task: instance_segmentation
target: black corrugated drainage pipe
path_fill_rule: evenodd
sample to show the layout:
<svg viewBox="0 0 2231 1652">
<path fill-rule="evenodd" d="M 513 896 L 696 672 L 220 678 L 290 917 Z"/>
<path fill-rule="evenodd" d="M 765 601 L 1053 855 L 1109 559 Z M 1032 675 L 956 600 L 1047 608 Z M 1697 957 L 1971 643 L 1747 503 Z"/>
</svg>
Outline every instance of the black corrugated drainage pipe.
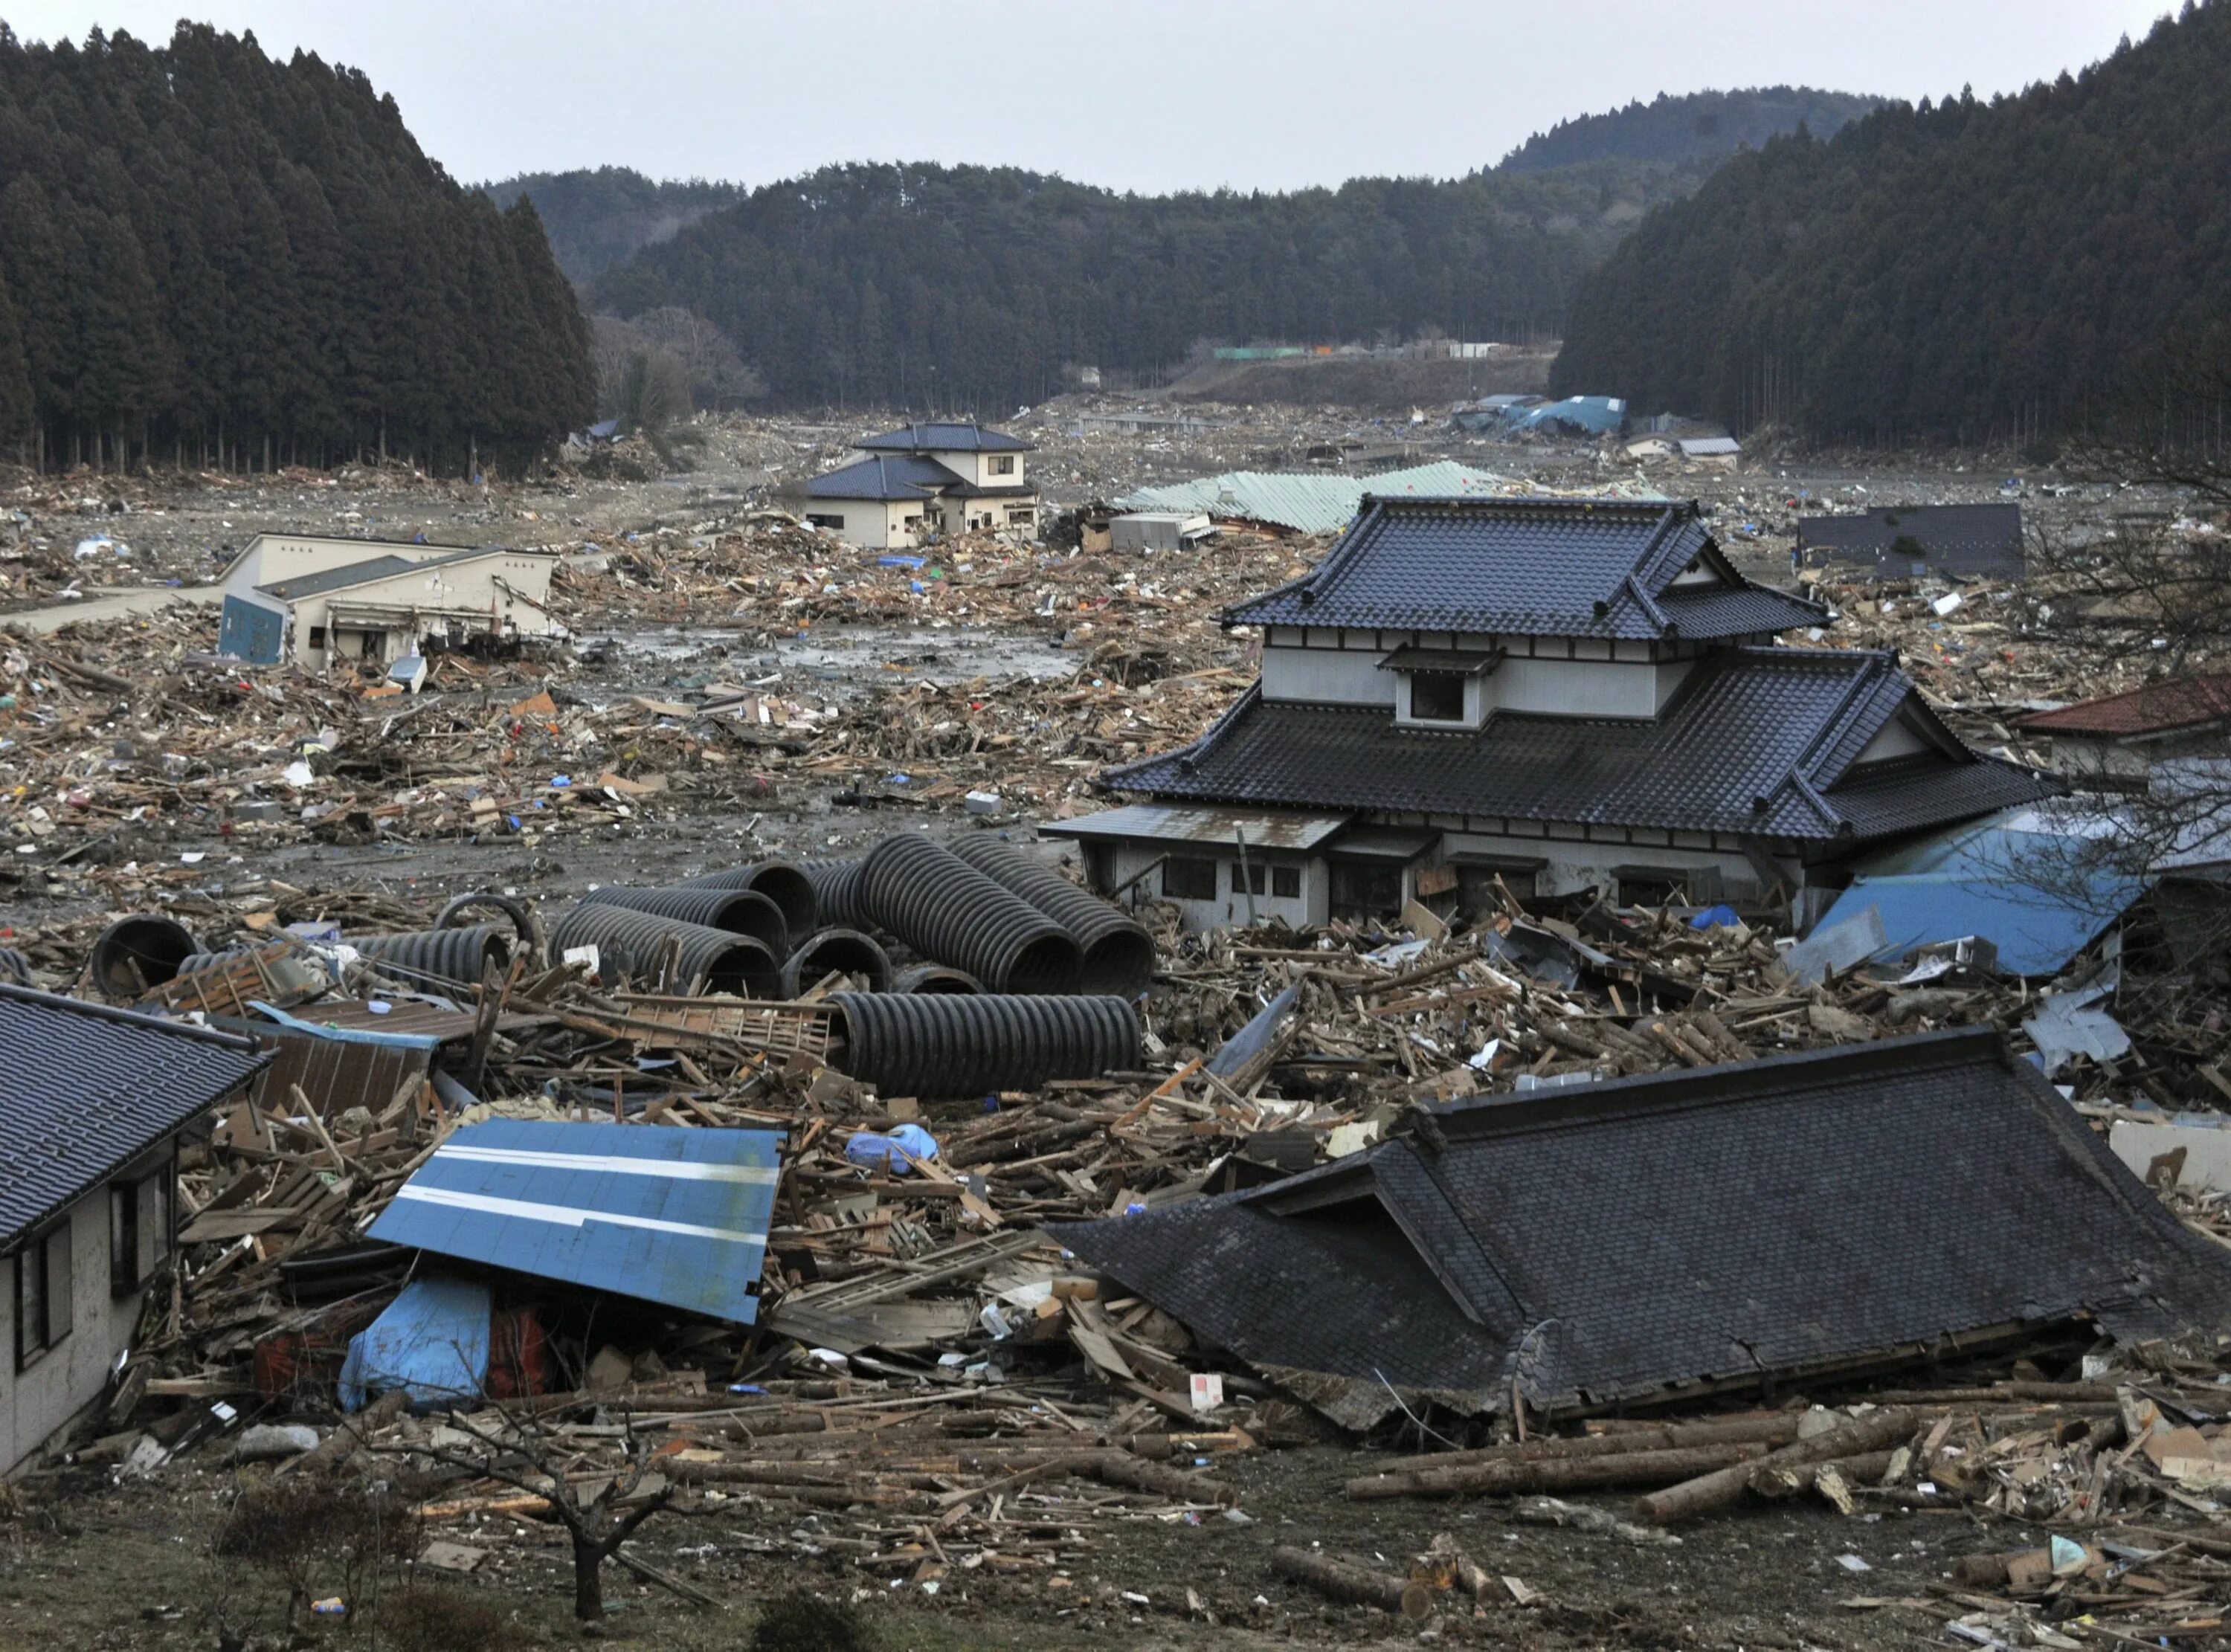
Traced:
<svg viewBox="0 0 2231 1652">
<path fill-rule="evenodd" d="M 186 958 L 204 950 L 188 929 L 171 919 L 156 914 L 138 914 L 120 918 L 103 930 L 92 946 L 87 966 L 94 987 L 111 1001 L 127 1002 L 138 999 L 153 988 L 176 978 Z"/>
<path fill-rule="evenodd" d="M 995 992 L 1065 994 L 1077 991 L 1083 958 L 1075 939 L 1057 923 L 918 833 L 905 833 L 886 839 L 863 858 L 858 881 L 859 903 L 868 918 L 926 958 L 964 968 Z"/>
<path fill-rule="evenodd" d="M 815 887 L 800 866 L 771 859 L 685 880 L 678 887 L 753 890 L 769 898 L 782 913 L 790 935 L 807 935 L 821 922 L 844 921 L 818 908 Z"/>
<path fill-rule="evenodd" d="M 810 880 L 822 922 L 859 928 L 868 921 L 859 908 L 857 898 L 861 861 L 856 858 L 811 860 L 800 862 L 800 871 Z"/>
<path fill-rule="evenodd" d="M 437 989 L 447 987 L 477 988 L 490 962 L 501 968 L 509 964 L 514 938 L 497 925 L 483 924 L 349 939 L 348 943 L 382 973 L 409 986 Z"/>
<path fill-rule="evenodd" d="M 985 991 L 981 983 L 965 971 L 940 964 L 917 964 L 901 971 L 892 981 L 889 991 L 904 993 L 957 995 L 980 995 Z"/>
<path fill-rule="evenodd" d="M 828 928 L 811 936 L 786 959 L 782 967 L 780 991 L 785 998 L 794 999 L 832 971 L 839 971 L 862 983 L 865 991 L 882 992 L 889 990 L 893 966 L 886 952 L 872 938 L 850 928 Z"/>
<path fill-rule="evenodd" d="M 546 958 L 546 940 L 534 911 L 527 902 L 496 891 L 476 891 L 460 895 L 449 901 L 437 914 L 433 927 L 437 930 L 463 926 L 464 915 L 482 907 L 492 909 L 503 914 L 512 926 L 516 939 L 511 949 L 514 956 L 522 952 L 533 962 Z"/>
<path fill-rule="evenodd" d="M 1092 1078 L 1110 1071 L 1135 1069 L 1141 1058 L 1140 1023 L 1129 1001 L 1119 997 L 989 995 L 973 997 L 928 994 L 839 992 L 826 1000 L 842 1014 L 844 1050 L 836 1065 L 850 1077 L 874 1084 L 884 1096 L 956 1097 L 1035 1088 L 1051 1080 Z"/>
<path fill-rule="evenodd" d="M 1088 993 L 1141 994 L 1150 987 L 1155 961 L 1154 946 L 1148 932 L 1115 906 L 1072 883 L 1025 852 L 987 835 L 980 834 L 952 843 L 952 853 L 981 874 L 1056 921 L 1077 941 L 1083 955 L 1080 990 Z"/>
<path fill-rule="evenodd" d="M 682 993 L 724 993 L 771 998 L 779 988 L 779 961 L 763 944 L 748 937 L 611 904 L 582 902 L 568 908 L 551 927 L 553 952 L 560 957 L 569 948 L 594 944 L 600 952 L 600 973 L 608 983 L 624 974 L 640 989 L 649 990 L 656 981 L 674 942 L 680 943 L 670 978 Z"/>
<path fill-rule="evenodd" d="M 774 900 L 757 890 L 679 887 L 646 888 L 609 886 L 592 890 L 580 898 L 585 903 L 619 906 L 757 939 L 779 958 L 791 951 L 788 923 Z"/>
</svg>

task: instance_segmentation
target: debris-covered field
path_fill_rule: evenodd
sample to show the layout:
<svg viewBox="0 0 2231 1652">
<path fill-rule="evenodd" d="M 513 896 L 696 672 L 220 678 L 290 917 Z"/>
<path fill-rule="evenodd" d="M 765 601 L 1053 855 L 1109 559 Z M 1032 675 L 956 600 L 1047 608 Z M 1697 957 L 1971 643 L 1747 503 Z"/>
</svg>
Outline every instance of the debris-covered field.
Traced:
<svg viewBox="0 0 2231 1652">
<path fill-rule="evenodd" d="M 1092 809 L 1100 769 L 1195 739 L 1254 677 L 1253 638 L 1217 628 L 1219 609 L 1302 572 L 1327 542 L 1245 529 L 1143 558 L 971 536 L 905 556 L 863 552 L 766 513 L 774 488 L 839 455 L 857 429 L 734 419 L 694 476 L 630 481 L 614 465 L 486 488 L 385 474 L 20 481 L 0 526 L 13 628 L 0 646 L 0 958 L 23 984 L 255 1032 L 275 1061 L 180 1159 L 178 1268 L 89 1427 L 0 1492 L 0 1646 L 570 1644 L 583 1574 L 600 1581 L 603 1639 L 680 1649 L 746 1644 L 755 1611 L 800 1588 L 895 1647 L 1453 1643 L 1542 1647 L 2202 1646 L 2231 1642 L 2231 1364 L 2218 1347 L 2107 1338 L 2066 1318 L 1735 1388 L 1530 1418 L 1387 1388 L 1371 1427 L 1214 1345 L 1043 1230 L 1277 1181 L 1418 1133 L 1421 1103 L 1529 1095 L 1960 1027 L 1995 1030 L 2010 1061 L 2040 1053 L 2087 1131 L 2220 1110 L 2231 1094 L 2220 981 L 2188 966 L 2146 909 L 2050 981 L 2010 979 L 1958 952 L 1859 969 L 1786 954 L 1787 907 L 1709 913 L 1510 898 L 1457 921 L 1187 935 L 1152 900 L 1128 914 L 1152 960 L 1110 1022 L 1089 994 L 1024 998 L 1025 963 L 906 907 L 895 838 L 960 847 L 909 876 L 989 882 L 1043 915 L 991 842 L 1056 868 L 1032 824 Z M 482 1282 L 470 1397 L 410 1409 L 397 1391 L 344 1415 L 352 1345 L 432 1278 L 400 1223 L 426 1204 L 443 1146 L 545 1141 L 505 1130 L 592 1123 L 643 1136 L 753 1131 L 769 1153 L 757 1276 L 665 1281 L 640 1298 L 532 1269 Z M 436 657 L 422 690 L 221 659 L 204 580 L 258 529 L 549 545 L 568 643 L 544 651 Z M 2148 661 L 2069 650 L 2034 623 L 2049 589 L 1821 584 L 1843 620 L 1807 644 L 1889 647 L 1966 739 L 2028 758 L 2013 714 L 2143 681 Z M 1205 469 L 1301 468 L 1312 447 L 1382 440 L 1571 490 L 1637 468 L 1305 410 L 1188 408 L 1215 428 L 1147 436 L 1070 435 L 1083 402 L 1018 420 L 1050 498 L 1070 505 Z M 2000 497 L 2001 474 L 1780 468 L 1770 458 L 1735 472 L 1644 471 L 1646 483 L 1716 504 L 1716 529 L 1754 574 L 1785 578 L 1800 504 Z M 2042 1003 L 2113 990 L 2128 1050 L 2071 1054 L 2037 1037 Z M 2131 502 L 2013 484 L 2055 532 L 2105 532 Z M 615 895 L 693 881 L 727 953 Z M 2172 1231 L 2231 1246 L 2221 1196 L 2163 1187 Z M 867 991 L 929 968 L 972 975 L 978 996 Z M 753 1298 L 748 1326 L 702 1307 L 719 1290 Z M 750 1000 L 702 993 L 725 969 L 755 984 Z M 930 1005 L 894 1033 L 875 1003 Z"/>
</svg>

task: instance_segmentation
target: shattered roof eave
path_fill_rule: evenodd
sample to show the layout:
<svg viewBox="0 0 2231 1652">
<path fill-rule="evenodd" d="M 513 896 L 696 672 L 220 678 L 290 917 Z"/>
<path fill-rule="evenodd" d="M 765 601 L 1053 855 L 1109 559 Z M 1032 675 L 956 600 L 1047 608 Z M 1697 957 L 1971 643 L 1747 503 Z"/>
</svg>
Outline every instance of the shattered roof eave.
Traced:
<svg viewBox="0 0 2231 1652">
<path fill-rule="evenodd" d="M 1861 1374 L 2040 1326 L 2092 1320 L 2125 1341 L 2231 1324 L 2231 1260 L 2187 1233 L 2027 1062 L 2012 1061 L 1995 1028 L 1937 1033 L 1432 1108 L 1435 1126 L 1264 1188 L 1054 1229 L 1064 1245 L 1216 1345 L 1264 1369 L 1315 1374 L 1296 1390 L 1363 1426 L 1386 1412 L 1373 1389 L 1497 1397 L 1511 1388 L 1550 1415 L 1697 1395 L 1766 1378 Z"/>
</svg>

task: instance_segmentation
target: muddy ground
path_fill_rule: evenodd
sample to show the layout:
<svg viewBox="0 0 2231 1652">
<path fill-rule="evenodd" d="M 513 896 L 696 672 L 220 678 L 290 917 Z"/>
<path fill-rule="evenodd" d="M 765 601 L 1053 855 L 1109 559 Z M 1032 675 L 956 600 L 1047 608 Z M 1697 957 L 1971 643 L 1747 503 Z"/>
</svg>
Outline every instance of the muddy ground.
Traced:
<svg viewBox="0 0 2231 1652">
<path fill-rule="evenodd" d="M 1322 1445 L 1266 1453 L 1227 1467 L 1249 1520 L 1103 1526 L 1054 1565 L 1010 1575 L 956 1572 L 933 1595 L 909 1580 L 862 1574 L 792 1519 L 734 1512 L 660 1517 L 635 1550 L 730 1604 L 713 1612 L 612 1571 L 607 1642 L 682 1651 L 743 1645 L 753 1602 L 799 1584 L 863 1603 L 887 1649 L 1130 1647 L 1439 1642 L 1522 1647 L 1884 1648 L 1943 1643 L 1950 1607 L 1846 1603 L 1918 1601 L 1961 1554 L 2040 1541 L 2029 1529 L 1958 1515 L 1899 1512 L 1850 1520 L 1808 1505 L 1757 1508 L 1693 1528 L 1672 1549 L 1513 1523 L 1502 1503 L 1349 1502 L 1339 1487 L 1369 1462 L 1342 1446 Z M 886 419 L 851 414 L 815 423 L 736 418 L 722 424 L 700 470 L 649 481 L 556 474 L 487 487 L 372 472 L 250 479 L 21 479 L 0 494 L 0 546 L 113 535 L 133 552 L 88 555 L 81 603 L 163 580 L 202 581 L 256 531 L 284 529 L 578 548 L 585 540 L 733 520 Z M 117 1487 L 92 1469 L 32 1481 L 0 1524 L 0 1648 L 215 1648 L 217 1604 L 278 1646 L 286 1591 L 268 1576 L 213 1557 L 209 1544 L 231 1477 L 189 1456 L 153 1483 Z M 653 881 L 759 856 L 840 852 L 912 822 L 915 810 L 844 807 L 830 784 L 799 782 L 750 807 L 730 804 L 549 842 L 389 840 L 352 849 L 306 842 L 240 855 L 222 840 L 164 836 L 159 857 L 206 849 L 212 872 L 431 898 L 475 887 L 559 896 L 603 881 Z M 614 644 L 576 691 L 650 694 L 720 670 L 781 674 L 785 693 L 842 700 L 902 682 L 1068 674 L 1079 662 L 1038 631 L 820 628 L 807 638 L 752 629 L 677 630 L 617 615 L 582 639 Z M 1012 423 L 1041 445 L 1033 468 L 1056 502 L 1109 497 L 1143 482 L 1235 466 L 1293 466 L 1313 441 L 1380 438 L 1567 488 L 1639 474 L 1582 450 L 1501 446 L 1342 409 L 1212 407 L 1219 429 L 1176 437 L 1071 436 L 1072 400 Z M 1749 572 L 1785 578 L 1795 505 L 2020 498 L 2034 517 L 2062 528 L 2097 528 L 2112 507 L 2103 494 L 2047 492 L 2053 479 L 1956 455 L 1927 465 L 1766 455 L 1735 474 L 1670 468 L 1638 473 L 1668 494 L 1715 501 L 1726 541 Z M 1439 1531 L 1453 1531 L 1487 1567 L 1539 1592 L 1534 1605 L 1452 1610 L 1420 1629 L 1374 1610 L 1333 1606 L 1269 1573 L 1274 1544 L 1313 1544 L 1400 1566 Z M 498 1606 L 535 1645 L 573 1644 L 562 1550 L 550 1528 L 504 1523 L 473 1533 L 496 1558 L 447 1586 Z M 307 1631 L 310 1643 L 369 1644 L 371 1634 L 325 1622 Z M 38 924 L 61 910 L 45 900 L 0 907 L 0 921 Z"/>
<path fill-rule="evenodd" d="M 865 1573 L 818 1547 L 812 1527 L 753 1513 L 663 1514 L 645 1526 L 630 1552 L 718 1597 L 720 1610 L 692 1604 L 607 1566 L 605 1643 L 682 1652 L 742 1647 L 756 1604 L 795 1587 L 861 1604 L 886 1652 L 980 1647 L 1029 1649 L 1442 1644 L 1539 1649 L 1654 1648 L 1885 1649 L 1947 1643 L 1941 1623 L 1959 1609 L 1926 1599 L 1930 1584 L 1948 1585 L 1956 1557 L 2043 1541 L 2034 1529 L 1962 1515 L 1898 1512 L 1846 1519 L 1817 1506 L 1763 1506 L 1684 1529 L 1678 1546 L 1658 1547 L 1516 1522 L 1498 1500 L 1351 1502 L 1341 1482 L 1371 1466 L 1369 1455 L 1325 1444 L 1264 1454 L 1221 1469 L 1240 1488 L 1245 1520 L 1102 1526 L 1054 1565 L 1004 1576 L 955 1571 L 929 1594 L 916 1582 Z M 232 1479 L 187 1459 L 155 1484 L 112 1488 L 91 1471 L 34 1492 L 29 1512 L 0 1528 L 0 1649 L 214 1648 L 213 1613 L 281 1645 L 287 1589 L 259 1569 L 212 1555 L 209 1540 Z M 1532 1604 L 1478 1607 L 1458 1596 L 1425 1623 L 1329 1602 L 1271 1574 L 1271 1547 L 1296 1544 L 1400 1570 L 1439 1532 L 1451 1532 L 1484 1567 L 1539 1592 Z M 444 1533 L 492 1552 L 474 1575 L 426 1574 L 517 1623 L 532 1645 L 574 1644 L 569 1558 L 556 1528 L 502 1519 Z M 364 1644 L 373 1626 L 355 1636 L 328 1622 L 312 1629 L 310 1644 Z"/>
</svg>

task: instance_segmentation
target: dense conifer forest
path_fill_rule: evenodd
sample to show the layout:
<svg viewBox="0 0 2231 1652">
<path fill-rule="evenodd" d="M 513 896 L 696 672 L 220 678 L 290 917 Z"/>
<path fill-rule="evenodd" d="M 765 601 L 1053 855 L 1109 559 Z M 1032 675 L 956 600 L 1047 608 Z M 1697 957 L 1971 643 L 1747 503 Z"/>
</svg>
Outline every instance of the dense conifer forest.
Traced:
<svg viewBox="0 0 2231 1652">
<path fill-rule="evenodd" d="M 1671 163 L 1717 162 L 1743 148 L 1761 146 L 1771 137 L 1804 127 L 1823 139 L 1881 105 L 1880 98 L 1786 86 L 1673 95 L 1662 93 L 1648 105 L 1637 100 L 1618 110 L 1568 119 L 1530 138 L 1503 160 L 1498 171 L 1536 171 L 1590 161 L 1619 158 Z"/>
<path fill-rule="evenodd" d="M 2176 393 L 2191 361 L 2224 354 L 2231 304 L 2231 3 L 2209 0 L 2081 74 L 1987 102 L 1961 94 L 1933 105 L 1891 105 L 1823 142 L 1807 134 L 1780 138 L 1728 162 L 1689 199 L 1660 207 L 1579 287 L 1552 382 L 1556 390 L 1625 394 L 1639 405 L 1711 415 L 1741 429 L 1771 423 L 1814 439 L 1864 442 L 2044 441 L 2144 414 L 2172 436 L 2179 422 L 2223 417 Z"/>
<path fill-rule="evenodd" d="M 503 210 L 456 184 L 418 150 L 396 106 L 359 74 L 303 55 L 275 62 L 253 41 L 187 23 L 160 48 L 120 34 L 50 47 L 22 43 L 0 24 L 0 441 L 49 466 L 179 461 L 260 468 L 385 452 L 455 473 L 479 462 L 522 463 L 590 417 L 594 392 L 585 322 L 530 203 Z"/>
</svg>

